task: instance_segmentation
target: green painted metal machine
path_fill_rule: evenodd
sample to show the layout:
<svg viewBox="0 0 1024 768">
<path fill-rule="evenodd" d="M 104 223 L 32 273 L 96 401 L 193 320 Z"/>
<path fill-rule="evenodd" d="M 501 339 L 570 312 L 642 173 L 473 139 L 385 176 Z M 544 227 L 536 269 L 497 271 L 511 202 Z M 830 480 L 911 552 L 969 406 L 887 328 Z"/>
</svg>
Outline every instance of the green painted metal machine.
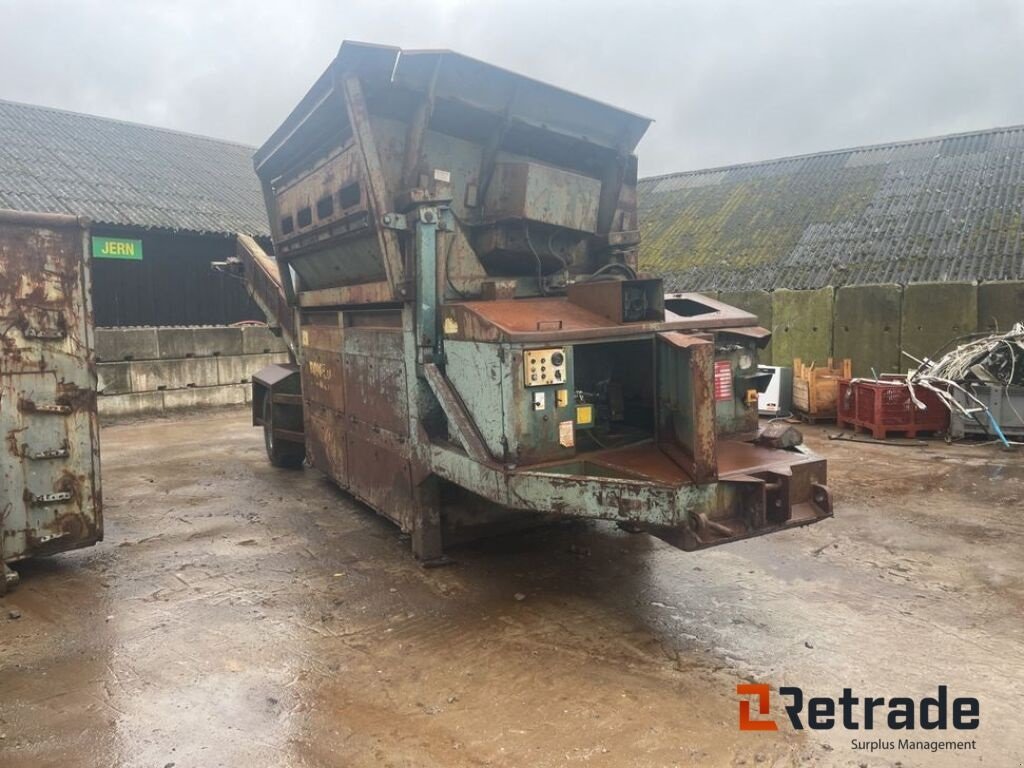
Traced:
<svg viewBox="0 0 1024 768">
<path fill-rule="evenodd" d="M 294 351 L 295 365 L 268 367 L 254 378 L 253 420 L 263 426 L 269 457 L 279 467 L 309 463 L 412 535 L 414 554 L 427 561 L 441 557 L 445 543 L 480 524 L 532 514 L 607 519 L 691 550 L 812 522 L 832 515 L 824 461 L 789 439 L 758 440 L 757 351 L 770 336 L 751 315 L 697 294 L 664 295 L 661 281 L 639 275 L 635 148 L 650 120 L 449 51 L 415 51 L 346 42 L 333 62 L 254 158 L 271 221 L 275 259 L 244 237 L 234 264 Z"/>
</svg>

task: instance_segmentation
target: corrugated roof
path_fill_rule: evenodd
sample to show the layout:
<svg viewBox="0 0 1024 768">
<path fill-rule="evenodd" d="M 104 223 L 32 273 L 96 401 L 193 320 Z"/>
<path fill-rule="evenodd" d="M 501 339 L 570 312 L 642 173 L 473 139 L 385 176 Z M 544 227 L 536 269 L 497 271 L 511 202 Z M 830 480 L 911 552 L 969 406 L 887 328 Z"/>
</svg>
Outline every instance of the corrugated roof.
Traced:
<svg viewBox="0 0 1024 768">
<path fill-rule="evenodd" d="M 253 147 L 127 122 L 0 100 L 0 208 L 46 212 L 64 212 L 85 216 L 98 223 L 203 232 L 268 235 L 268 225 L 260 186 L 252 165 Z"/>
<path fill-rule="evenodd" d="M 912 141 L 863 147 L 641 179 L 638 191 L 642 235 L 641 268 L 663 275 L 672 290 L 808 289 L 830 285 L 1024 279 L 1024 245 L 1022 221 L 1024 210 L 1024 125 Z"/>
</svg>

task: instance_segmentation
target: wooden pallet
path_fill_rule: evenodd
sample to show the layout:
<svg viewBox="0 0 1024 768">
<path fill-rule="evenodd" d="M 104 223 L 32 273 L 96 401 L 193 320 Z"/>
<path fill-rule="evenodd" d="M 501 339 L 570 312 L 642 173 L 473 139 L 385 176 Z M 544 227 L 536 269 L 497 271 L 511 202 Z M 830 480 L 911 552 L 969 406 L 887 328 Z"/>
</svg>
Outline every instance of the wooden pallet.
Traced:
<svg viewBox="0 0 1024 768">
<path fill-rule="evenodd" d="M 836 424 L 837 413 L 834 411 L 826 413 L 819 413 L 813 414 L 807 413 L 794 409 L 794 414 L 802 423 L 810 425 L 815 425 L 828 423 L 831 424 Z"/>
<path fill-rule="evenodd" d="M 829 358 L 825 367 L 818 367 L 813 363 L 805 366 L 800 358 L 795 358 L 793 368 L 793 412 L 803 418 L 810 419 L 809 423 L 814 423 L 818 420 L 831 420 L 836 417 L 837 407 L 838 383 L 839 379 L 851 377 L 852 365 L 848 358 L 841 361 L 839 367 L 833 367 L 833 359 Z"/>
</svg>

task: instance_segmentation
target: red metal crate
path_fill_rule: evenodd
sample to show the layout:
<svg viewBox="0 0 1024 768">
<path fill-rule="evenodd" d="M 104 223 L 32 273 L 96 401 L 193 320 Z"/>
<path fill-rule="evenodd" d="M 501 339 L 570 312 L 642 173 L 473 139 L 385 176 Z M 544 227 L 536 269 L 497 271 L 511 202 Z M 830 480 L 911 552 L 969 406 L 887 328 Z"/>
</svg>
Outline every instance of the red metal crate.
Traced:
<svg viewBox="0 0 1024 768">
<path fill-rule="evenodd" d="M 875 439 L 884 439 L 892 432 L 904 433 L 909 437 L 916 437 L 919 432 L 936 432 L 948 430 L 949 412 L 936 393 L 919 386 L 914 387 L 915 398 L 926 406 L 923 410 L 918 408 L 911 399 L 906 380 L 902 377 L 885 379 L 877 381 L 843 379 L 839 381 L 837 412 L 837 424 L 841 427 L 863 428 L 869 430 Z"/>
</svg>

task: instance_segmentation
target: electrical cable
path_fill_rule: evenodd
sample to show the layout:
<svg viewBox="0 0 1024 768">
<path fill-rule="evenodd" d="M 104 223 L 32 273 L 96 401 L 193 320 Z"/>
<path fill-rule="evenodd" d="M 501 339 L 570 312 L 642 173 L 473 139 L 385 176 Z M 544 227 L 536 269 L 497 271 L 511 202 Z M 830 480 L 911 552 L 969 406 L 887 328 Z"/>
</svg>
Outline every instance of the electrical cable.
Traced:
<svg viewBox="0 0 1024 768">
<path fill-rule="evenodd" d="M 625 274 L 627 279 L 637 279 L 637 273 L 627 264 L 616 262 L 611 262 L 604 265 L 589 275 L 581 278 L 580 282 L 595 281 L 602 279 L 616 279 L 615 277 L 601 278 L 606 273 L 615 270 L 622 270 Z"/>
<path fill-rule="evenodd" d="M 531 241 L 529 231 L 528 223 L 524 222 L 524 231 L 527 244 L 536 261 L 537 271 L 537 281 L 540 292 L 543 296 L 547 296 L 548 294 L 543 278 L 543 271 L 542 262 Z"/>
<path fill-rule="evenodd" d="M 557 253 L 554 251 L 553 242 L 556 232 L 553 230 L 549 235 L 547 244 L 550 255 L 559 261 L 562 266 L 563 278 L 566 283 L 568 283 L 569 277 L 569 267 L 568 262 Z"/>
<path fill-rule="evenodd" d="M 448 232 L 448 242 L 445 253 L 445 268 L 444 266 L 446 284 L 460 297 L 464 299 L 469 298 L 469 294 L 459 289 L 452 281 L 450 273 L 450 258 L 456 237 L 456 231 Z"/>
</svg>

